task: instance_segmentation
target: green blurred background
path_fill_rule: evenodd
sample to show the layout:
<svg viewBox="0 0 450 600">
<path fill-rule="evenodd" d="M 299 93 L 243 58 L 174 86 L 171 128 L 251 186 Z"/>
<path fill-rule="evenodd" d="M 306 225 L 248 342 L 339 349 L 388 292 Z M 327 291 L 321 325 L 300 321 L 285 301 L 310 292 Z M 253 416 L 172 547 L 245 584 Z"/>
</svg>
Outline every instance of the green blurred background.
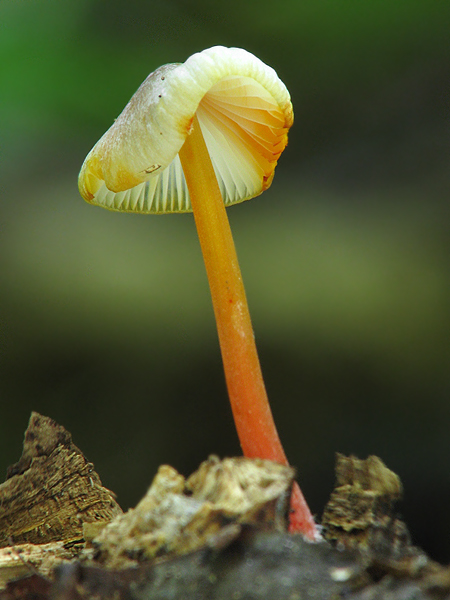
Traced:
<svg viewBox="0 0 450 600">
<path fill-rule="evenodd" d="M 134 505 L 144 493 L 160 463 L 170 463 L 187 475 L 210 453 L 233 455 L 239 452 L 226 395 L 207 282 L 191 215 L 144 217 L 115 214 L 86 205 L 78 195 L 76 179 L 85 154 L 109 126 L 146 75 L 163 63 L 184 61 L 191 53 L 216 44 L 244 47 L 275 68 L 291 92 L 297 119 L 271 189 L 259 198 L 228 210 L 247 288 L 266 383 L 280 433 L 313 512 L 320 515 L 334 482 L 334 453 L 377 454 L 403 478 L 406 498 L 400 507 L 416 542 L 441 561 L 450 561 L 450 266 L 449 155 L 450 3 L 423 1 L 235 0 L 219 3 L 203 0 L 0 0 L 0 226 L 1 394 L 0 425 L 0 469 L 17 460 L 30 411 L 37 410 L 66 426 L 124 508 Z"/>
</svg>

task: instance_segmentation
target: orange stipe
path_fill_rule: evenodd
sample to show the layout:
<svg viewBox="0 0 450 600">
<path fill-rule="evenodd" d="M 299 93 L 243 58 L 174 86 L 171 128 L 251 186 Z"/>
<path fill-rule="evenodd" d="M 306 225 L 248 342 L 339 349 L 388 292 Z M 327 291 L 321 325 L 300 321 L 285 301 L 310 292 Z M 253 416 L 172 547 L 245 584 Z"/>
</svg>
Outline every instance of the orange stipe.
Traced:
<svg viewBox="0 0 450 600">
<path fill-rule="evenodd" d="M 179 154 L 188 188 L 211 291 L 230 402 L 241 446 L 245 456 L 269 459 L 287 465 L 287 460 L 274 423 L 263 380 L 241 274 L 225 208 L 206 144 L 196 116 L 192 133 L 188 137 Z M 316 529 L 314 521 L 299 488 L 295 484 L 291 504 L 293 513 L 291 519 L 291 531 L 300 531 L 311 539 L 316 539 Z"/>
</svg>

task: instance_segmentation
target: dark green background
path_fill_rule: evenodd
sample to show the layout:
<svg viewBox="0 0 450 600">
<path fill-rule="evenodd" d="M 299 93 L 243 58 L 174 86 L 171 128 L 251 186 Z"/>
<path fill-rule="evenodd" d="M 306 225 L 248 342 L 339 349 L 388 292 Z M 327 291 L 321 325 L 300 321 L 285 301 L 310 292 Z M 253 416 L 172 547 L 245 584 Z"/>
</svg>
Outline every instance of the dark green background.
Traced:
<svg viewBox="0 0 450 600">
<path fill-rule="evenodd" d="M 449 1 L 231 0 L 221 3 L 201 1 L 0 0 L 0 171 L 1 191 L 0 282 L 1 348 L 0 469 L 17 460 L 30 410 L 38 410 L 66 426 L 125 508 L 135 504 L 147 488 L 159 463 L 169 462 L 187 475 L 210 453 L 229 455 L 240 453 L 226 396 L 210 299 L 192 216 L 141 217 L 115 214 L 86 205 L 78 195 L 76 178 L 84 156 L 115 118 L 146 75 L 164 62 L 181 62 L 194 52 L 215 44 L 244 47 L 275 68 L 292 93 L 296 120 L 271 189 L 258 199 L 229 209 L 267 385 L 280 434 L 314 513 L 320 514 L 333 485 L 334 452 L 378 455 L 403 478 L 406 497 L 400 508 L 411 528 L 414 539 L 439 560 L 450 561 L 450 265 L 449 157 L 450 7 Z"/>
</svg>

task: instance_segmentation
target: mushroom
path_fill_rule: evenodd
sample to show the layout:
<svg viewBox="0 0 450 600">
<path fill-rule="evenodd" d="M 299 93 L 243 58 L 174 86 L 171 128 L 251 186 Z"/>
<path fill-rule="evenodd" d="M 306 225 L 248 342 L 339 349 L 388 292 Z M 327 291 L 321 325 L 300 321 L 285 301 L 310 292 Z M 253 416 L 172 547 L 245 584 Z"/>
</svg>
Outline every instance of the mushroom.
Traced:
<svg viewBox="0 0 450 600">
<path fill-rule="evenodd" d="M 183 64 L 166 64 L 148 76 L 111 127 L 95 145 L 84 161 L 79 177 L 79 190 L 85 201 L 111 210 L 136 213 L 158 213 L 193 212 L 210 286 L 229 396 L 239 439 L 245 456 L 269 459 L 287 465 L 287 460 L 274 423 L 263 380 L 241 274 L 225 207 L 257 196 L 270 186 L 278 159 L 287 144 L 288 131 L 293 122 L 293 112 L 289 92 L 273 70 L 250 53 L 242 49 L 217 46 L 195 54 Z M 299 487 L 295 483 L 291 499 L 290 531 L 299 531 L 311 539 L 318 539 L 316 526 Z"/>
</svg>

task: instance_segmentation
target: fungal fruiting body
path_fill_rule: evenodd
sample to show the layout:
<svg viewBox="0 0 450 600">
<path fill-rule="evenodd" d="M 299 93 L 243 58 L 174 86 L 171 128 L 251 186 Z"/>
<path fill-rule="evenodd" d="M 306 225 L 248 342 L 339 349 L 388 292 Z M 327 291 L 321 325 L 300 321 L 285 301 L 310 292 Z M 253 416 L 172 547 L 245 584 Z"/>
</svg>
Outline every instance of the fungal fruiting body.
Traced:
<svg viewBox="0 0 450 600">
<path fill-rule="evenodd" d="M 166 65 L 158 69 L 145 80 L 115 122 L 89 153 L 82 167 L 79 178 L 80 193 L 88 202 L 116 211 L 143 213 L 165 213 L 193 211 L 211 291 L 229 396 L 240 442 L 245 456 L 270 459 L 288 465 L 273 419 L 261 372 L 243 283 L 225 207 L 259 195 L 270 186 L 278 159 L 287 144 L 288 131 L 294 120 L 289 93 L 274 70 L 243 49 L 215 47 L 193 55 L 183 64 Z M 291 501 L 291 531 L 299 531 L 311 539 L 318 539 L 316 526 L 299 487 L 295 483 Z"/>
</svg>

